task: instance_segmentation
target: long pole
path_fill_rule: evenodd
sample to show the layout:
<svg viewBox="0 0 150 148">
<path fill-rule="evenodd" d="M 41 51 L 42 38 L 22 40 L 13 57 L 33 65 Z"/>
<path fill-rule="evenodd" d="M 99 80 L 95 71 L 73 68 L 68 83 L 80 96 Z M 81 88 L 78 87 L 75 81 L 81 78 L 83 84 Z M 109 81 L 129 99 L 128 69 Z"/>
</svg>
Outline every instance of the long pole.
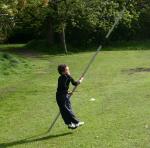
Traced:
<svg viewBox="0 0 150 148">
<path fill-rule="evenodd" d="M 126 1 L 126 4 L 123 8 L 118 17 L 116 17 L 115 21 L 111 28 L 108 32 L 105 37 L 105 41 L 109 38 L 114 29 L 118 24 L 119 22 L 122 18 L 126 9 L 126 7 L 130 1 L 131 0 L 127 0 L 129 1 Z M 87 72 L 91 65 L 95 59 L 97 55 L 100 51 L 102 49 L 102 45 L 100 45 L 97 49 L 96 51 L 89 61 L 89 62 L 85 68 L 79 79 L 79 81 L 81 77 L 85 77 L 84 76 Z M 55 124 L 60 115 L 60 111 L 56 116 L 52 123 L 47 132 L 50 132 L 53 127 Z M 77 86 L 75 86 L 72 91 L 71 95 L 69 97 L 70 99 L 71 97 L 77 88 Z"/>
</svg>

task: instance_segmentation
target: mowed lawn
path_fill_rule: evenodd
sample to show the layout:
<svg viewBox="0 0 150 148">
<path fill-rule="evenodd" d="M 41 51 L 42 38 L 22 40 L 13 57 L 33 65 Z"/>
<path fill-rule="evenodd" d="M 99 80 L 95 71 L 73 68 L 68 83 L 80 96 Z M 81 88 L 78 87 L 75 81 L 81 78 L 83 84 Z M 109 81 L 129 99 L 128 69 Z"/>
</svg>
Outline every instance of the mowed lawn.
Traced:
<svg viewBox="0 0 150 148">
<path fill-rule="evenodd" d="M 95 52 L 88 52 L 65 55 L 50 55 L 42 54 L 34 57 L 27 55 L 22 57 L 29 65 L 18 73 L 14 73 L 6 75 L 1 75 L 0 80 L 0 148 L 12 147 L 15 148 L 150 148 L 150 50 L 135 49 L 117 50 L 113 49 L 113 51 L 101 51 L 85 76 L 84 80 L 72 97 L 72 103 L 73 109 L 79 119 L 85 122 L 85 125 L 74 130 L 69 130 L 60 117 L 50 133 L 46 133 L 48 129 L 55 117 L 58 111 L 58 108 L 55 99 L 55 94 L 57 86 L 57 80 L 58 76 L 57 69 L 57 65 L 61 63 L 69 64 L 72 75 L 75 79 L 79 78 L 89 60 L 94 53 Z M 90 101 L 92 97 L 96 101 Z"/>
</svg>

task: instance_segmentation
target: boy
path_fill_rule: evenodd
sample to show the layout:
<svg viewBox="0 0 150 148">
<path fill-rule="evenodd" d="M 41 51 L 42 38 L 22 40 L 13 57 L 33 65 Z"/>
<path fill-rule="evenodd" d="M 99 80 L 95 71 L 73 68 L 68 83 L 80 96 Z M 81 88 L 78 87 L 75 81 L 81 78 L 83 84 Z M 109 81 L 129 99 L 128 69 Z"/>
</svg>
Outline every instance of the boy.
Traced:
<svg viewBox="0 0 150 148">
<path fill-rule="evenodd" d="M 56 100 L 59 107 L 60 112 L 63 119 L 66 125 L 68 125 L 68 128 L 73 129 L 77 128 L 79 126 L 84 124 L 84 122 L 79 122 L 81 121 L 77 120 L 72 110 L 70 99 L 70 97 L 71 93 L 68 92 L 70 81 L 72 84 L 72 85 L 76 86 L 80 84 L 83 80 L 83 77 L 81 77 L 79 81 L 74 81 L 74 80 L 70 75 L 69 67 L 67 65 L 63 64 L 62 64 L 58 66 L 58 71 L 60 75 L 60 77 L 58 79 L 58 85 L 56 95 Z"/>
</svg>

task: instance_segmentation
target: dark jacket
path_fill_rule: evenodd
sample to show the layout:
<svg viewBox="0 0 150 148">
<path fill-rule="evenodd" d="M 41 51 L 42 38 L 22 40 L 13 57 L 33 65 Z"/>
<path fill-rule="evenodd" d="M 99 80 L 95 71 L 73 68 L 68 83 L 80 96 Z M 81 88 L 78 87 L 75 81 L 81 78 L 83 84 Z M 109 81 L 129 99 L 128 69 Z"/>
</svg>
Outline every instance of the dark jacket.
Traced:
<svg viewBox="0 0 150 148">
<path fill-rule="evenodd" d="M 58 78 L 58 82 L 57 93 L 60 94 L 67 94 L 68 92 L 70 81 L 72 84 L 72 85 L 76 86 L 80 83 L 79 82 L 74 80 L 70 75 L 62 75 Z"/>
</svg>

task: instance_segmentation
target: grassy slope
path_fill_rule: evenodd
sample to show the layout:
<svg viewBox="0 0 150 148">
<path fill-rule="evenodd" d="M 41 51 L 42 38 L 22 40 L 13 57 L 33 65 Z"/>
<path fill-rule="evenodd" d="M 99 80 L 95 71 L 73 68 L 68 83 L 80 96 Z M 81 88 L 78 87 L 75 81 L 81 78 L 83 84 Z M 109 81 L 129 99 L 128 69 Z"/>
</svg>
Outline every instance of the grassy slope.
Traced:
<svg viewBox="0 0 150 148">
<path fill-rule="evenodd" d="M 29 72 L 21 73 L 5 76 L 6 85 L 2 85 L 0 81 L 0 126 L 0 147 L 5 147 L 9 146 L 17 148 L 28 147 L 35 148 L 40 147 L 49 148 L 85 148 L 98 148 L 100 147 L 105 148 L 109 147 L 114 148 L 132 148 L 136 147 L 143 148 L 148 148 L 150 145 L 150 118 L 149 120 L 150 112 L 150 95 L 149 91 L 150 83 L 150 73 L 146 72 L 143 72 L 131 74 L 126 70 L 139 67 L 149 67 L 150 63 L 150 50 L 134 50 L 132 51 L 104 51 L 100 53 L 85 77 L 85 81 L 78 89 L 72 99 L 73 108 L 79 118 L 85 122 L 84 126 L 74 131 L 68 130 L 63 123 L 62 119 L 60 118 L 50 134 L 43 134 L 48 128 L 50 124 L 56 115 L 58 109 L 55 100 L 55 91 L 58 74 L 57 73 L 56 68 L 59 63 L 67 63 L 70 67 L 72 73 L 75 78 L 79 77 L 88 60 L 93 53 L 90 52 L 70 55 L 66 56 L 61 55 L 53 56 L 44 55 L 37 58 L 29 58 L 25 59 L 32 63 L 35 66 L 31 66 Z M 96 102 L 89 102 L 90 98 L 95 98 Z"/>
</svg>

